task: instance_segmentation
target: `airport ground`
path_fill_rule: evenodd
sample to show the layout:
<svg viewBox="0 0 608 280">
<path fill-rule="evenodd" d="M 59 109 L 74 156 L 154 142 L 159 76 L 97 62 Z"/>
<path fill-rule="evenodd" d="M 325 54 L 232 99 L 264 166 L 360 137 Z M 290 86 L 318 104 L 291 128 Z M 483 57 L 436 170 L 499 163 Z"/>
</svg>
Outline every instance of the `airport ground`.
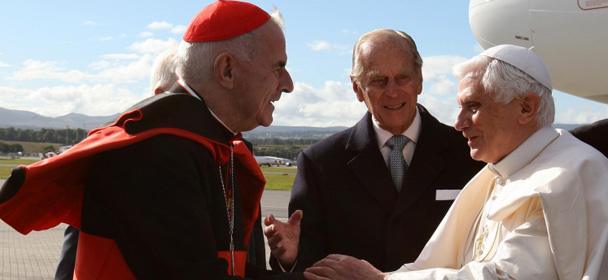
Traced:
<svg viewBox="0 0 608 280">
<path fill-rule="evenodd" d="M 0 220 L 0 280 L 53 279 L 55 270 L 59 257 L 65 225 L 61 225 L 49 230 L 38 232 L 32 232 L 25 237 Z M 287 204 L 289 200 L 290 192 L 286 191 L 266 190 L 262 197 L 262 215 L 273 214 L 280 219 L 286 220 L 287 216 Z M 269 253 L 266 249 L 267 259 Z M 0 185 L 4 182 L 0 179 Z"/>
</svg>

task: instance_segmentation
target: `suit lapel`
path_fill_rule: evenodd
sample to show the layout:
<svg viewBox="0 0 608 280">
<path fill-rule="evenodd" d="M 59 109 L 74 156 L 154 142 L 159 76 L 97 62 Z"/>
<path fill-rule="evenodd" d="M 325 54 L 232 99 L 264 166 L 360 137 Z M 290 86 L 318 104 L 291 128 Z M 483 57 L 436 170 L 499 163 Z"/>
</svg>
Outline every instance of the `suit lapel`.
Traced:
<svg viewBox="0 0 608 280">
<path fill-rule="evenodd" d="M 397 214 L 405 210 L 418 200 L 423 193 L 428 189 L 437 178 L 445 166 L 443 151 L 445 147 L 444 137 L 442 137 L 442 131 L 444 131 L 437 120 L 428 113 L 425 108 L 419 105 L 418 108 L 421 115 L 421 126 L 420 135 L 415 149 L 414 156 L 404 179 L 404 183 L 395 209 Z"/>
<path fill-rule="evenodd" d="M 370 112 L 368 113 L 355 125 L 345 149 L 354 155 L 351 160 L 346 163 L 348 167 L 356 177 L 361 184 L 364 190 L 372 196 L 387 213 L 391 213 L 394 209 L 394 205 L 397 200 L 397 192 L 393 186 L 390 174 L 383 159 L 378 148 L 377 139 L 372 127 Z"/>
</svg>

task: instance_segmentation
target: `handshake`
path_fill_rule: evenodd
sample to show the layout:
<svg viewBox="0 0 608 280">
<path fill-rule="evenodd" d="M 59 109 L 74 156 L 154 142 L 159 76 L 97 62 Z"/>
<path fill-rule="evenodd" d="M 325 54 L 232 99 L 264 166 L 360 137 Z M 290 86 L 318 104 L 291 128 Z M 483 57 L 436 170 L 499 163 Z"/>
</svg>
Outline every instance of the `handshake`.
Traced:
<svg viewBox="0 0 608 280">
<path fill-rule="evenodd" d="M 267 216 L 264 220 L 264 233 L 268 241 L 272 256 L 276 259 L 281 269 L 286 272 L 292 272 L 295 268 L 298 254 L 301 229 L 300 225 L 303 217 L 303 210 L 296 210 L 289 218 L 287 222 L 283 222 L 275 218 L 272 214 Z M 304 271 L 304 275 L 306 279 L 314 280 L 329 279 L 384 279 L 386 275 L 364 260 L 360 260 L 349 256 L 336 254 L 331 254 L 316 263 Z"/>
</svg>

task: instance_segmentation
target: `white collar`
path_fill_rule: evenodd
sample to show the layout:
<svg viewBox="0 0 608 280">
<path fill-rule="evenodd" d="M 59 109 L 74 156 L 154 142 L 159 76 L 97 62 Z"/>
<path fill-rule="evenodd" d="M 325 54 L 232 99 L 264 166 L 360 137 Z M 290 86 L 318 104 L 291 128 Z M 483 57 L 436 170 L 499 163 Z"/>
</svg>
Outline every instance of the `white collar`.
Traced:
<svg viewBox="0 0 608 280">
<path fill-rule="evenodd" d="M 421 127 L 421 118 L 418 110 L 416 107 L 416 113 L 414 118 L 412 122 L 408 128 L 400 134 L 405 136 L 416 145 L 417 141 Z M 375 131 L 377 137 L 379 148 L 383 148 L 385 144 L 393 135 L 392 133 L 384 129 L 379 126 L 379 123 L 372 114 L 372 119 L 373 127 Z"/>
<path fill-rule="evenodd" d="M 513 174 L 530 163 L 549 143 L 559 136 L 559 134 L 553 127 L 547 126 L 536 131 L 504 158 L 496 164 L 488 164 L 488 169 L 498 176 L 503 180 L 507 180 L 509 176 Z"/>
<path fill-rule="evenodd" d="M 196 94 L 196 92 L 181 78 L 179 78 L 177 82 L 180 86 L 185 89 L 187 93 L 201 101 L 202 101 L 201 97 Z"/>
</svg>

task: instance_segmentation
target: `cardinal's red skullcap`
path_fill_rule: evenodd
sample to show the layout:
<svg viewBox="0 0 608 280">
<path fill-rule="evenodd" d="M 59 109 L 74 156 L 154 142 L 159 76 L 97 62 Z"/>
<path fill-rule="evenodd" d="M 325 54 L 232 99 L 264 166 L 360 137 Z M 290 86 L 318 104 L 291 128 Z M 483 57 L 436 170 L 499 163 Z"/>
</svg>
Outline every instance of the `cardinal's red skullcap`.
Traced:
<svg viewBox="0 0 608 280">
<path fill-rule="evenodd" d="M 268 13 L 253 4 L 239 1 L 219 0 L 201 10 L 194 18 L 183 36 L 183 40 L 187 42 L 199 42 L 220 41 L 225 40 L 250 32 L 268 21 L 270 17 Z"/>
</svg>

